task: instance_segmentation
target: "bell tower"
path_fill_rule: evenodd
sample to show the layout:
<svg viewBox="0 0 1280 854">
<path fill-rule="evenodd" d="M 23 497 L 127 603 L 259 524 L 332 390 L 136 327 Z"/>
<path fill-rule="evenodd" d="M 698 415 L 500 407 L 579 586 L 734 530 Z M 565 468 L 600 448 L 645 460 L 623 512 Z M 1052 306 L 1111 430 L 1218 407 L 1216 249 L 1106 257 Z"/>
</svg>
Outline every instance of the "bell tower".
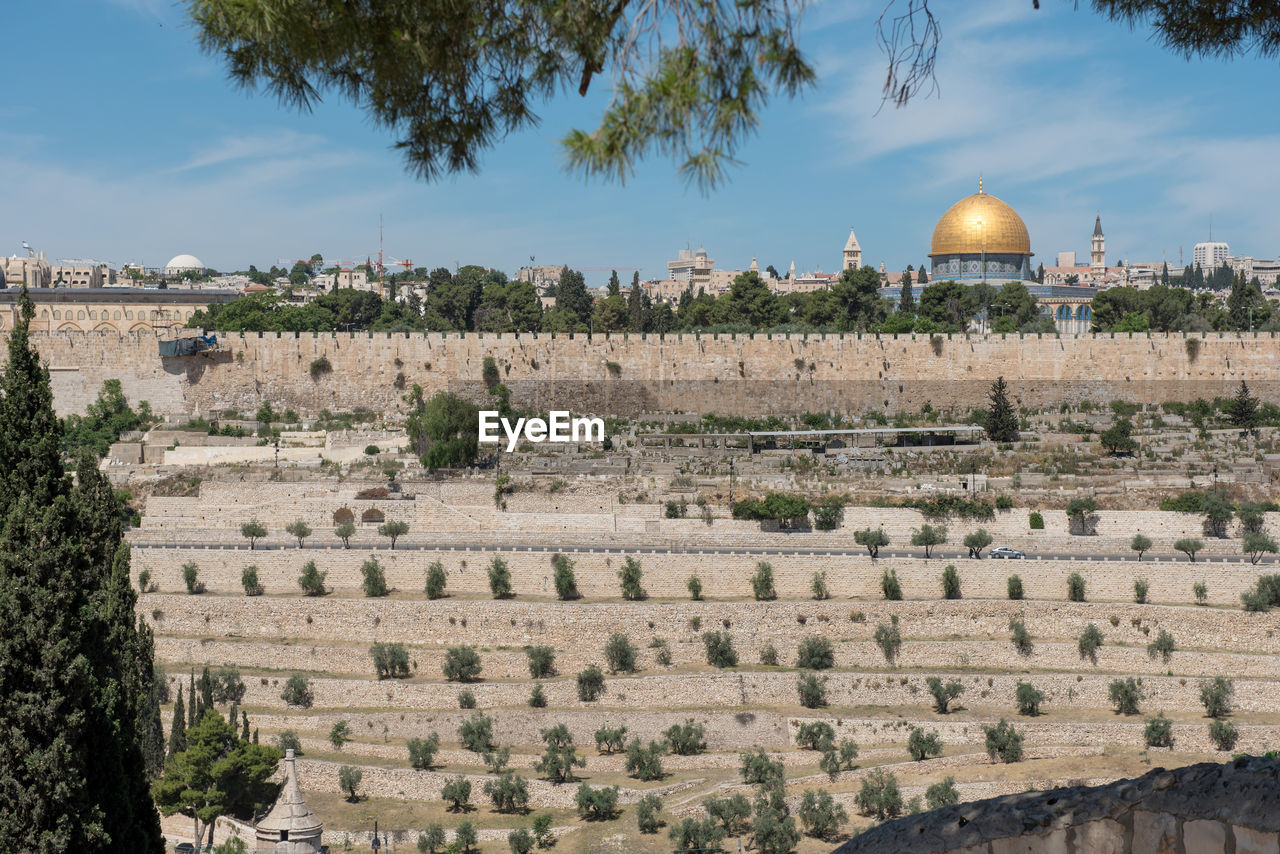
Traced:
<svg viewBox="0 0 1280 854">
<path fill-rule="evenodd" d="M 856 269 L 862 267 L 862 250 L 852 227 L 851 228 L 850 234 L 843 252 L 843 264 L 842 269 Z"/>
<path fill-rule="evenodd" d="M 1093 231 L 1091 242 L 1091 272 L 1097 278 L 1101 278 L 1106 272 L 1105 248 L 1105 239 L 1100 222 L 1100 214 L 1095 218 L 1095 227 Z"/>
</svg>

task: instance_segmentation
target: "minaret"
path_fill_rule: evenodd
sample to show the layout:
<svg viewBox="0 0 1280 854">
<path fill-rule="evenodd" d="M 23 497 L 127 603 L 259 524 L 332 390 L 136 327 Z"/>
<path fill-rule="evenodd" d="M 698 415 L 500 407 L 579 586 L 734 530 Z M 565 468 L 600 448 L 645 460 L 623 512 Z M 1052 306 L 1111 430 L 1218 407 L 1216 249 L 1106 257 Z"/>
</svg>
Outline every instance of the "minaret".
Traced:
<svg viewBox="0 0 1280 854">
<path fill-rule="evenodd" d="M 1105 239 L 1100 222 L 1100 214 L 1096 218 L 1091 243 L 1091 272 L 1096 280 L 1101 280 L 1106 271 L 1105 248 Z"/>
<path fill-rule="evenodd" d="M 862 250 L 852 227 L 851 231 L 843 251 L 843 265 L 842 269 L 856 269 L 861 267 L 862 263 Z"/>
<path fill-rule="evenodd" d="M 796 278 L 796 269 L 794 260 L 792 260 L 789 269 L 788 275 L 787 279 L 793 282 Z"/>
</svg>

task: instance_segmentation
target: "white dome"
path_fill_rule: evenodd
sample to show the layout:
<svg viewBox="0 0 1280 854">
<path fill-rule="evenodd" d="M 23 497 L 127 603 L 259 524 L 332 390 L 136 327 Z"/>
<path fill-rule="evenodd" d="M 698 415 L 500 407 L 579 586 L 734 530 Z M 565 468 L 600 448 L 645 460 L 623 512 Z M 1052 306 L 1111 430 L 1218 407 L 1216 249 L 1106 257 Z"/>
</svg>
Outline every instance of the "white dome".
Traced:
<svg viewBox="0 0 1280 854">
<path fill-rule="evenodd" d="M 172 258 L 165 266 L 165 272 L 197 271 L 201 272 L 205 270 L 205 265 L 199 259 L 192 255 L 188 254 L 181 254 Z"/>
</svg>

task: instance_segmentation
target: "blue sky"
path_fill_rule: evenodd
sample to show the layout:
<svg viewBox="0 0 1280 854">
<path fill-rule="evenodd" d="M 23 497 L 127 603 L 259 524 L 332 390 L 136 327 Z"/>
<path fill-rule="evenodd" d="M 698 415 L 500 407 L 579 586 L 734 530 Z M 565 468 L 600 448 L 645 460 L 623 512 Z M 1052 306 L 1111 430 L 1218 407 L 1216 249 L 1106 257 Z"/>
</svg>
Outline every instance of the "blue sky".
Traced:
<svg viewBox="0 0 1280 854">
<path fill-rule="evenodd" d="M 589 126 L 607 94 L 567 95 L 543 107 L 541 127 L 512 137 L 484 156 L 482 172 L 427 185 L 406 174 L 389 136 L 335 96 L 307 115 L 284 108 L 268 95 L 234 89 L 217 60 L 200 54 L 180 6 L 166 0 L 43 0 L 6 9 L 6 88 L 0 106 L 0 253 L 13 254 L 24 239 L 50 255 L 159 265 L 185 251 L 222 270 L 298 257 L 361 258 L 377 252 L 379 213 L 385 218 L 385 254 L 430 267 L 477 263 L 513 271 L 528 260 L 582 267 L 640 267 L 645 278 L 660 276 L 678 248 L 705 246 L 721 268 L 741 268 L 756 256 L 763 267 L 837 270 L 849 226 L 855 227 L 867 262 L 896 269 L 925 261 L 933 225 L 952 202 L 974 191 L 981 170 L 988 190 L 1013 205 L 1028 224 L 1037 260 L 1050 263 L 1060 249 L 1086 256 L 1095 213 L 1102 213 L 1110 261 L 1190 258 L 1192 244 L 1207 237 L 1211 212 L 1215 237 L 1230 242 L 1233 253 L 1275 258 L 1280 251 L 1280 116 L 1272 109 L 1280 65 L 1263 61 L 1182 60 L 1153 44 L 1147 32 L 1127 30 L 1065 0 L 1049 0 L 1034 12 L 1030 0 L 934 0 L 943 27 L 938 96 L 879 111 L 885 60 L 874 41 L 874 18 L 883 2 L 812 2 L 803 20 L 802 42 L 817 65 L 821 83 L 798 99 L 773 101 L 728 185 L 706 196 L 684 185 L 670 162 L 651 157 L 626 186 L 586 181 L 563 171 L 558 140 L 572 126 Z"/>
</svg>

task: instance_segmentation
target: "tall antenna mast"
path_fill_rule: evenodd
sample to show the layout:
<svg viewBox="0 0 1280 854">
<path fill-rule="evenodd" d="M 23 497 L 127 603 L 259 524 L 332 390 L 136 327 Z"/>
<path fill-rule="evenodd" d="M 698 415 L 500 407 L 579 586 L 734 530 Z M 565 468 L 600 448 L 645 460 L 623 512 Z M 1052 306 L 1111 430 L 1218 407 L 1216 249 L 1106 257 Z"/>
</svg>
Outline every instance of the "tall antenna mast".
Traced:
<svg viewBox="0 0 1280 854">
<path fill-rule="evenodd" d="M 381 290 L 383 266 L 383 214 L 379 215 L 379 246 L 378 269 L 378 281 Z"/>
</svg>

